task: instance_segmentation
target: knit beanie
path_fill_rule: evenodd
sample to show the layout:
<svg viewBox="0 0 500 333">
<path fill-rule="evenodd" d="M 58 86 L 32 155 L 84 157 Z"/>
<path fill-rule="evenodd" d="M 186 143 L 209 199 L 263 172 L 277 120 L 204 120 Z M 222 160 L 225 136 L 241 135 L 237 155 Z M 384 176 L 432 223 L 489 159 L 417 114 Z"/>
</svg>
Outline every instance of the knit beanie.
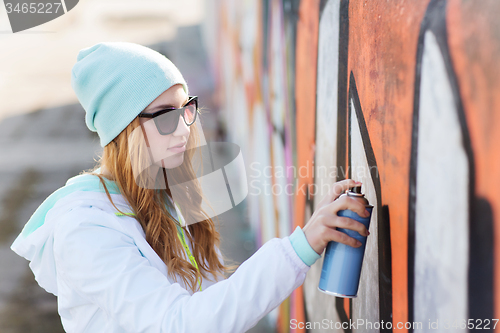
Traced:
<svg viewBox="0 0 500 333">
<path fill-rule="evenodd" d="M 86 113 L 85 119 L 87 127 L 92 131 L 99 134 L 101 147 L 106 146 L 128 126 L 134 118 L 161 94 L 175 84 L 181 84 L 188 95 L 188 87 L 182 75 L 175 65 L 167 58 L 158 52 L 138 44 L 126 42 L 102 42 L 90 47 L 80 50 L 77 57 L 77 62 L 72 69 L 71 85 Z"/>
</svg>

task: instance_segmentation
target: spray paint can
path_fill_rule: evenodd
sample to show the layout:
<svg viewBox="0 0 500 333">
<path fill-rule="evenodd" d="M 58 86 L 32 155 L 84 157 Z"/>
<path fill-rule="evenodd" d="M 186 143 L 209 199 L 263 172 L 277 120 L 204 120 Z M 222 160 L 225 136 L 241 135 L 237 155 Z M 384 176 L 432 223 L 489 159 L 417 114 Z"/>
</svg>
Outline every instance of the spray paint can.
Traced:
<svg viewBox="0 0 500 333">
<path fill-rule="evenodd" d="M 366 237 L 361 235 L 356 231 L 340 228 L 336 229 L 363 243 L 360 247 L 356 248 L 340 243 L 332 241 L 327 244 L 321 275 L 318 287 L 319 290 L 327 294 L 339 297 L 348 298 L 356 298 L 358 289 L 362 265 L 366 244 Z M 356 213 L 350 210 L 344 210 L 338 211 L 337 215 L 351 218 L 359 222 L 364 224 L 367 229 L 369 229 L 370 221 L 373 208 L 361 192 L 361 187 L 353 187 L 339 197 L 339 198 L 346 195 L 362 202 L 370 214 L 368 217 L 361 217 Z"/>
</svg>

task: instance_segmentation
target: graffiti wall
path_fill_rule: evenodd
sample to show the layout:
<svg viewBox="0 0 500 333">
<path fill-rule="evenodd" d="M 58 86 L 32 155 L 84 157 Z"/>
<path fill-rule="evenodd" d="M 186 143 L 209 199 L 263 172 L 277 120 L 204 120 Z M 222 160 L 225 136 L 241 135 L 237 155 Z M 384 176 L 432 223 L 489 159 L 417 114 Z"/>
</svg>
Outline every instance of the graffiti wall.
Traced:
<svg viewBox="0 0 500 333">
<path fill-rule="evenodd" d="M 352 299 L 337 298 L 320 292 L 317 288 L 323 259 L 313 265 L 304 283 L 275 311 L 277 331 L 282 332 L 367 332 L 493 329 L 500 314 L 500 197 L 496 193 L 500 185 L 500 23 L 500 2 L 493 0 L 423 0 L 419 1 L 287 0 L 245 1 L 211 0 L 212 16 L 207 22 L 207 38 L 218 89 L 217 98 L 229 140 L 241 145 L 247 166 L 250 194 L 247 200 L 253 229 L 260 245 L 271 238 L 288 236 L 297 225 L 303 226 L 326 193 L 323 189 L 341 179 L 352 178 L 363 182 L 363 191 L 374 206 L 358 296 Z M 345 325 L 354 321 L 359 326 Z"/>
</svg>

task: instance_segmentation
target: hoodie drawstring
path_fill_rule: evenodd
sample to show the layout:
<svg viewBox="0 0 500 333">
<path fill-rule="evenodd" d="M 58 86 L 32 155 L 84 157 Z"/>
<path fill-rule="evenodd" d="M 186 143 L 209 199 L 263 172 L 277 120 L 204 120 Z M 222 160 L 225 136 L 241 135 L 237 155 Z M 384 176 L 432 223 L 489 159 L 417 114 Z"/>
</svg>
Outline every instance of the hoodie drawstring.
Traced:
<svg viewBox="0 0 500 333">
<path fill-rule="evenodd" d="M 198 272 L 199 270 L 198 265 L 195 258 L 192 254 L 185 240 L 185 234 L 184 230 L 180 226 L 176 224 L 176 225 L 178 229 L 178 234 L 177 234 L 183 246 L 187 253 L 189 259 L 192 264 L 196 269 Z M 135 213 L 124 213 L 116 212 L 115 215 L 120 216 L 126 216 L 135 217 Z M 201 279 L 199 285 L 199 290 L 202 291 L 201 283 Z"/>
</svg>

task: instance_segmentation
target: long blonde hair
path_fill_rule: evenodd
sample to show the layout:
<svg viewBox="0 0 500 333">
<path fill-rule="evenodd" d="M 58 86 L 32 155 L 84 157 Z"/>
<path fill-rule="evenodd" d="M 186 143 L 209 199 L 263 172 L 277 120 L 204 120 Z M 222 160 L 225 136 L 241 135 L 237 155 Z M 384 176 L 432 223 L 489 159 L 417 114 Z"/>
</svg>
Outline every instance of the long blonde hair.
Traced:
<svg viewBox="0 0 500 333">
<path fill-rule="evenodd" d="M 167 195 L 171 197 L 170 189 L 166 183 L 166 189 L 158 190 L 139 187 L 134 178 L 129 152 L 129 137 L 135 129 L 140 126 L 139 118 L 135 118 L 113 141 L 104 147 L 103 154 L 95 168 L 89 172 L 99 177 L 109 199 L 115 208 L 120 212 L 113 202 L 102 176 L 95 171 L 104 164 L 109 171 L 120 192 L 129 204 L 146 235 L 146 240 L 167 266 L 168 276 L 177 281 L 176 275 L 180 276 L 186 286 L 195 292 L 197 288 L 197 281 L 207 277 L 208 272 L 216 279 L 220 277 L 225 278 L 224 273 L 231 273 L 238 267 L 234 265 L 226 265 L 222 264 L 216 251 L 220 244 L 220 236 L 215 227 L 214 221 L 207 216 L 201 207 L 202 197 L 199 186 L 187 188 L 185 195 L 190 200 L 183 200 L 179 202 L 189 202 L 189 207 L 180 207 L 183 215 L 190 214 L 198 217 L 198 222 L 187 226 L 190 233 L 185 233 L 191 242 L 194 256 L 198 265 L 199 271 L 189 261 L 184 259 L 182 255 L 184 248 L 177 235 L 176 221 L 166 207 Z M 184 157 L 184 166 L 189 166 L 194 151 L 199 139 L 199 135 L 195 126 L 191 126 Z M 192 168 L 187 167 L 180 170 L 187 179 L 195 179 Z M 200 219 L 200 214 L 205 217 Z"/>
</svg>

